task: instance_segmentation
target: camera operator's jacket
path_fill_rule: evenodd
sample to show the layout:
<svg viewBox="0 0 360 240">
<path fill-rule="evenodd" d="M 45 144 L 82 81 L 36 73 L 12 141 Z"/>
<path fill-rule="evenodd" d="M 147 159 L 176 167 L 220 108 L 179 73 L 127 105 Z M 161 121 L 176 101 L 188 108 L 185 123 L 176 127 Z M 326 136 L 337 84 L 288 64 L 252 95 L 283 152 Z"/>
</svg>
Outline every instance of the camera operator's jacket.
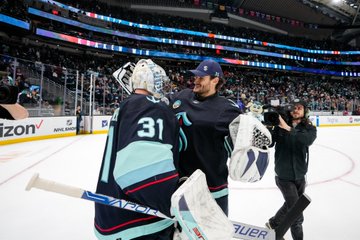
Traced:
<svg viewBox="0 0 360 240">
<path fill-rule="evenodd" d="M 309 123 L 300 122 L 296 127 L 292 127 L 290 131 L 285 130 L 276 126 L 272 131 L 272 136 L 273 144 L 275 144 L 275 170 L 276 174 L 280 179 L 289 180 L 297 180 L 304 179 L 308 169 L 308 161 L 309 147 L 314 141 L 316 139 L 317 133 L 316 127 Z"/>
</svg>

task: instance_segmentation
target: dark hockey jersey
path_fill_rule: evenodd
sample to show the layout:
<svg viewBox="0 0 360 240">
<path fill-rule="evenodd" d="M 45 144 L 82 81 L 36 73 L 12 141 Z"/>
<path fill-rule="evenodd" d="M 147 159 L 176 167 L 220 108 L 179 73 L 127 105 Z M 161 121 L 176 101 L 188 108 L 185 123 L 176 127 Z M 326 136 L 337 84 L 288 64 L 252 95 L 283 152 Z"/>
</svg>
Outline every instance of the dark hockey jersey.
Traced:
<svg viewBox="0 0 360 240">
<path fill-rule="evenodd" d="M 228 173 L 227 160 L 231 152 L 229 145 L 224 138 L 229 135 L 229 125 L 233 119 L 237 117 L 241 112 L 237 105 L 233 102 L 223 97 L 216 95 L 211 96 L 202 100 L 196 98 L 195 94 L 189 88 L 180 92 L 170 96 L 170 106 L 176 114 L 180 124 L 180 156 L 179 169 L 180 177 L 185 176 L 190 176 L 196 169 L 200 169 L 205 173 L 209 189 L 212 193 L 215 199 L 227 195 L 227 181 Z"/>
<path fill-rule="evenodd" d="M 171 196 L 177 187 L 178 179 L 178 173 L 176 169 L 178 162 L 178 137 L 179 129 L 178 122 L 172 111 L 158 99 L 151 96 L 133 94 L 121 104 L 120 108 L 116 110 L 111 120 L 96 191 L 98 193 L 130 201 L 156 209 L 165 214 L 170 216 Z M 95 233 L 99 239 L 131 239 L 146 236 L 142 239 L 154 239 L 148 235 L 164 230 L 173 224 L 172 220 L 163 219 L 152 216 L 95 203 Z"/>
</svg>

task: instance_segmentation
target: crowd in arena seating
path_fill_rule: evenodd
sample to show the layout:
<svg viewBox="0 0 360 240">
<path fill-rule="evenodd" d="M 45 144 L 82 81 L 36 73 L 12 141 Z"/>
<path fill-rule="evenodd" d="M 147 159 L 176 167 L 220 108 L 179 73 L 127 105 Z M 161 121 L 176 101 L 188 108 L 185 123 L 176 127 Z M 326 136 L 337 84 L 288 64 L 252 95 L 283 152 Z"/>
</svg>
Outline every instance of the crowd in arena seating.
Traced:
<svg viewBox="0 0 360 240">
<path fill-rule="evenodd" d="M 244 28 L 235 28 L 215 23 L 208 24 L 201 20 L 189 19 L 159 14 L 141 13 L 125 8 L 117 7 L 110 7 L 106 4 L 96 1 L 77 1 L 75 7 L 94 12 L 119 18 L 139 23 L 150 24 L 158 26 L 169 26 L 179 28 L 230 36 L 242 37 L 251 40 L 258 40 L 285 44 L 288 43 L 300 47 L 305 47 L 312 46 L 313 49 L 350 49 L 347 45 L 330 41 L 315 41 L 303 38 L 285 37 L 281 35 L 268 33 Z M 200 42 L 231 46 L 235 46 L 245 48 L 254 47 L 249 44 L 229 42 L 212 38 L 206 38 L 172 33 L 153 31 L 149 34 L 149 31 L 145 29 L 133 28 L 109 22 L 106 23 L 107 28 L 150 36 L 157 36 L 161 37 Z M 34 1 L 30 6 L 39 8 L 51 12 L 51 8 L 55 5 Z M 342 56 L 325 56 L 325 58 L 330 58 L 333 60 L 339 60 L 346 61 L 351 60 L 352 55 Z M 43 21 L 50 27 L 54 29 L 69 31 L 68 29 L 58 25 L 54 28 L 55 21 Z M 283 49 L 274 49 L 270 48 L 271 51 L 277 51 L 284 54 L 295 54 Z M 94 34 L 90 31 L 82 31 L 82 37 L 87 36 L 92 37 Z M 69 11 L 62 9 L 63 15 L 71 18 L 73 14 L 69 14 Z M 70 5 L 74 5 L 73 1 L 61 1 Z M 301 56 L 306 57 L 310 55 L 301 52 Z M 130 43 L 136 44 L 136 41 L 130 40 Z M 84 20 L 84 18 L 78 18 L 74 17 L 78 20 Z M 75 16 L 83 14 L 80 11 Z M 113 37 L 113 40 L 117 41 L 117 37 Z M 94 25 L 96 22 L 93 18 Z M 25 5 L 21 9 L 25 8 Z"/>
<path fill-rule="evenodd" d="M 0 70 L 6 72 L 3 76 L 3 82 L 7 81 L 13 74 L 12 57 L 23 60 L 24 64 L 17 68 L 15 82 L 21 89 L 21 96 L 19 100 L 21 104 L 32 103 L 36 104 L 40 101 L 54 102 L 55 99 L 40 99 L 38 89 L 31 89 L 31 84 L 27 82 L 26 69 L 36 62 L 44 64 L 44 77 L 59 84 L 64 84 L 66 78 L 67 88 L 75 91 L 75 75 L 76 70 L 85 75 L 84 92 L 84 97 L 89 99 L 89 75 L 91 71 L 98 73 L 95 83 L 95 96 L 96 106 L 103 106 L 107 109 L 113 109 L 117 107 L 125 95 L 110 74 L 127 61 L 137 61 L 139 57 L 131 55 L 102 53 L 98 54 L 94 49 L 79 48 L 70 52 L 52 43 L 41 43 L 34 44 L 34 41 L 10 41 L 4 38 L 0 38 L 1 47 L 0 58 Z M 236 67 L 230 66 L 224 66 L 226 83 L 221 90 L 221 94 L 238 102 L 240 106 L 246 106 L 248 102 L 256 100 L 265 104 L 274 99 L 279 99 L 283 104 L 297 97 L 305 98 L 312 110 L 319 110 L 349 112 L 357 108 L 360 97 L 360 81 L 347 78 L 338 80 L 325 76 Z M 77 1 L 75 5 L 72 1 L 65 0 L 60 2 L 85 10 L 136 22 L 160 26 L 171 26 L 179 28 L 247 38 L 281 43 L 301 47 L 307 47 L 311 46 L 315 49 L 349 49 L 349 46 L 329 41 L 316 41 L 298 38 L 289 38 L 278 35 L 245 29 L 241 30 L 218 24 L 206 24 L 202 21 L 163 15 L 144 13 L 138 14 L 132 10 L 116 7 L 111 8 L 107 5 L 98 1 Z M 146 43 L 135 40 L 120 38 L 69 27 L 61 23 L 53 21 L 43 21 L 36 19 L 34 26 L 50 29 L 84 38 L 89 38 L 105 42 L 110 42 L 137 48 L 155 48 L 161 51 L 180 52 L 216 57 L 217 53 L 213 50 L 170 45 Z M 154 59 L 156 63 L 164 67 L 172 82 L 172 91 L 177 91 L 183 88 L 192 87 L 192 81 L 185 71 L 196 66 L 195 62 L 176 60 Z M 279 64 L 303 66 L 325 69 L 338 70 L 344 66 L 322 65 L 313 63 L 295 62 L 288 59 L 274 58 L 259 55 L 234 53 L 222 51 L 220 56 L 267 62 L 275 62 Z M 185 40 L 222 44 L 229 46 L 236 46 L 230 42 L 177 34 L 144 30 L 126 27 L 115 24 L 107 24 L 109 29 L 125 30 L 129 32 L 149 36 L 156 34 L 161 37 L 176 38 L 183 36 Z M 21 7 L 16 11 L 9 9 L 10 1 L 4 1 L 0 6 L 7 14 L 17 17 L 21 13 L 23 18 L 30 18 L 26 13 L 26 5 L 23 1 L 15 0 Z M 329 60 L 348 61 L 359 61 L 359 55 L 351 56 L 337 56 L 324 56 Z M 271 48 L 269 50 L 283 53 L 288 53 L 284 50 Z M 236 44 L 237 47 L 254 47 L 247 44 Z M 357 70 L 353 66 L 346 66 L 348 71 Z M 35 70 L 40 73 L 40 67 Z"/>
<path fill-rule="evenodd" d="M 316 69 L 340 71 L 348 71 L 352 72 L 356 71 L 356 66 L 348 66 L 331 64 L 327 64 L 281 58 L 276 58 L 258 54 L 250 54 L 224 50 L 220 50 L 216 51 L 212 49 L 176 45 L 172 44 L 159 44 L 147 42 L 142 42 L 132 39 L 120 38 L 116 36 L 107 36 L 94 32 L 85 30 L 79 31 L 78 30 L 54 21 L 45 21 L 36 25 L 49 29 L 55 29 L 77 37 L 96 40 L 107 43 L 116 43 L 122 46 L 171 52 L 203 55 L 217 57 L 225 57 L 235 59 L 263 62 L 287 65 L 298 67 L 316 68 Z M 221 41 L 210 38 L 201 38 L 192 36 L 161 32 L 144 30 L 122 26 L 118 24 L 109 24 L 108 27 L 114 30 L 120 30 L 146 36 L 158 36 L 177 39 L 209 43 L 222 44 L 229 46 L 234 46 L 234 42 Z M 281 49 L 270 48 L 270 50 L 278 53 L 285 54 L 295 55 L 304 57 L 309 56 L 327 61 L 360 61 L 360 55 L 318 55 L 315 57 L 302 52 L 301 54 Z M 255 46 L 248 44 L 235 43 L 238 48 L 252 49 Z M 119 11 L 115 11 L 116 13 L 120 12 L 121 17 L 127 16 L 125 9 L 119 8 Z M 162 20 L 170 25 L 174 20 L 167 16 Z M 101 10 L 104 4 L 97 5 L 95 0 L 95 6 L 89 9 Z M 324 49 L 324 47 L 317 47 L 324 42 L 315 42 L 314 48 Z M 303 43 L 305 47 L 310 45 L 305 45 L 310 43 L 310 39 Z M 51 5 L 46 8 L 50 12 Z M 299 42 L 295 38 L 293 44 Z M 160 26 L 167 26 L 165 24 L 160 23 Z M 211 24 L 212 27 L 217 26 L 217 24 Z M 266 33 L 262 33 L 262 37 L 266 36 Z M 185 19 L 181 22 L 186 22 L 189 20 Z M 300 46 L 303 40 L 304 39 L 300 39 Z M 250 39 L 254 38 L 250 33 Z M 235 33 L 233 27 L 231 32 Z M 132 14 L 136 16 L 141 14 Z M 79 7 L 78 3 L 75 7 Z M 203 26 L 207 24 L 202 23 Z M 223 27 L 221 24 L 219 28 Z M 252 31 L 252 33 L 259 31 Z M 147 15 L 142 13 L 141 15 Z M 210 31 L 206 29 L 204 31 Z"/>
<path fill-rule="evenodd" d="M 148 24 L 159 26 L 174 27 L 178 28 L 224 35 L 229 36 L 233 36 L 262 41 L 272 42 L 276 42 L 284 44 L 293 45 L 306 48 L 310 46 L 314 49 L 333 49 L 342 50 L 349 49 L 349 45 L 331 41 L 329 39 L 325 39 L 322 41 L 315 41 L 310 39 L 290 37 L 278 34 L 262 32 L 263 31 L 253 31 L 252 29 L 242 28 L 236 28 L 222 24 L 212 23 L 210 24 L 200 20 L 195 19 L 191 19 L 161 14 L 155 14 L 144 12 L 140 13 L 131 9 L 107 5 L 106 3 L 97 0 L 90 3 L 86 0 L 82 0 L 74 2 L 69 0 L 62 0 L 61 2 L 75 7 L 84 10 L 129 21 L 137 23 Z"/>
<path fill-rule="evenodd" d="M 224 66 L 226 83 L 221 90 L 221 94 L 236 101 L 242 101 L 242 105 L 246 105 L 250 101 L 259 101 L 263 103 L 268 103 L 273 99 L 280 99 L 281 103 L 287 103 L 295 98 L 300 97 L 308 101 L 309 105 L 312 110 L 334 111 L 351 111 L 356 108 L 359 103 L 360 95 L 360 82 L 357 80 L 336 80 L 314 75 L 293 75 L 283 72 L 267 71 L 263 71 L 252 69 Z M 106 108 L 116 108 L 119 104 L 124 96 L 118 84 L 110 74 L 127 61 L 136 61 L 139 59 L 133 57 L 125 58 L 121 57 L 105 58 L 95 58 L 87 54 L 72 55 L 58 49 L 54 49 L 44 46 L 40 47 L 30 46 L 14 46 L 6 47 L 9 51 L 0 54 L 7 54 L 22 59 L 26 58 L 31 61 L 40 61 L 45 64 L 45 76 L 52 80 L 60 83 L 63 81 L 64 73 L 63 68 L 73 72 L 77 69 L 81 72 L 85 73 L 90 70 L 100 73 L 95 82 L 95 99 L 98 106 L 102 106 L 105 103 Z M 165 68 L 173 84 L 172 90 L 175 91 L 188 87 L 192 87 L 192 82 L 190 77 L 186 74 L 186 70 L 194 68 L 196 64 L 192 62 L 174 62 L 163 60 L 154 60 Z M 89 78 L 88 77 L 84 85 L 85 93 L 89 89 Z M 74 90 L 74 83 L 67 85 Z M 26 79 L 26 76 L 22 75 L 18 79 Z M 8 71 L 12 72 L 9 66 Z"/>
<path fill-rule="evenodd" d="M 0 1 L 0 13 L 7 15 L 30 22 L 30 18 L 28 18 L 27 9 L 27 3 L 23 0 L 4 0 Z"/>
</svg>

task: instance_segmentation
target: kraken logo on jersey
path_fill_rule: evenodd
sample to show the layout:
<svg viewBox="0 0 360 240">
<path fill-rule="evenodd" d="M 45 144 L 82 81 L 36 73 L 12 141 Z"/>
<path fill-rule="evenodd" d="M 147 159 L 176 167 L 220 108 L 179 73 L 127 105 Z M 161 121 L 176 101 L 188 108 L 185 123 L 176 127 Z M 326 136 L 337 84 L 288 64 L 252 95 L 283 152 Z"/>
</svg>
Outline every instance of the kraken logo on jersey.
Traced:
<svg viewBox="0 0 360 240">
<path fill-rule="evenodd" d="M 158 103 L 162 100 L 156 98 L 153 96 L 149 96 L 145 97 L 148 98 L 146 99 L 154 103 Z"/>
<path fill-rule="evenodd" d="M 192 123 L 187 116 L 186 112 L 180 112 L 176 114 L 176 116 L 179 122 L 180 127 L 179 136 L 180 134 L 179 141 L 179 151 L 185 151 L 187 148 L 187 138 L 182 128 L 183 126 L 183 125 L 187 127 L 192 125 Z"/>
</svg>

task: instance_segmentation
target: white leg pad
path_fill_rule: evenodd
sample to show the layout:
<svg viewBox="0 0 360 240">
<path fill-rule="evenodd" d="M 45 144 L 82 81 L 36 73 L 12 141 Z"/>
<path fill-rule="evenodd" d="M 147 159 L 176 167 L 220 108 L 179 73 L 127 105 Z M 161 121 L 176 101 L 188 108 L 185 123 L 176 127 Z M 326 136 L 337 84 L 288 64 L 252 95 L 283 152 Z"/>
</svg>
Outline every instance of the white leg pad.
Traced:
<svg viewBox="0 0 360 240">
<path fill-rule="evenodd" d="M 218 205 L 210 193 L 207 185 L 205 175 L 202 171 L 198 169 L 190 176 L 172 196 L 171 203 L 172 203 L 171 212 L 178 221 L 182 229 L 190 240 L 196 239 L 217 240 L 231 240 L 234 233 L 234 229 L 233 225 Z"/>
</svg>

